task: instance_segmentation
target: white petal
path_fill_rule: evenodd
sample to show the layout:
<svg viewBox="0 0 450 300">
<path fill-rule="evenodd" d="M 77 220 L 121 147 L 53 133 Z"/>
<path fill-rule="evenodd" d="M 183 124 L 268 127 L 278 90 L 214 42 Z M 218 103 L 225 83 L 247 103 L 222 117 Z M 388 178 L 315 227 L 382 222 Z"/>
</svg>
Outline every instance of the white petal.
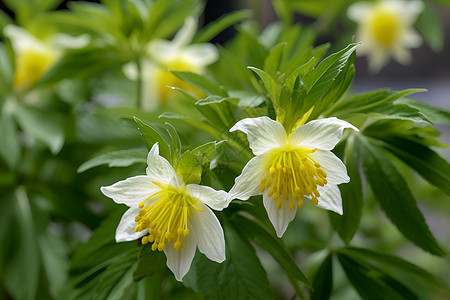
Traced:
<svg viewBox="0 0 450 300">
<path fill-rule="evenodd" d="M 242 172 L 235 180 L 235 184 L 229 192 L 229 200 L 235 199 L 246 200 L 250 197 L 256 195 L 261 194 L 259 190 L 261 184 L 261 180 L 264 176 L 267 171 L 265 167 L 267 159 L 270 154 L 271 153 L 267 153 L 253 158 L 247 163 Z"/>
<path fill-rule="evenodd" d="M 142 65 L 142 76 L 143 80 L 142 89 L 142 105 L 144 110 L 149 111 L 153 111 L 157 109 L 160 105 L 162 101 L 162 95 L 160 77 L 161 72 L 166 72 L 147 60 L 143 60 Z"/>
<path fill-rule="evenodd" d="M 329 184 L 328 184 L 323 187 L 318 187 L 318 192 L 320 193 L 320 197 L 318 199 L 318 204 L 317 206 L 337 213 L 341 215 L 343 214 L 342 204 L 342 200 L 340 191 L 337 185 Z"/>
<path fill-rule="evenodd" d="M 196 44 L 188 46 L 183 50 L 182 55 L 182 59 L 197 68 L 202 69 L 207 66 L 217 61 L 219 56 L 217 49 L 214 45 L 207 43 L 202 44 Z"/>
<path fill-rule="evenodd" d="M 221 210 L 228 206 L 228 193 L 222 190 L 218 191 L 208 186 L 205 186 L 193 184 L 186 185 L 186 189 L 193 197 L 198 199 L 210 207 L 216 210 Z"/>
<path fill-rule="evenodd" d="M 263 203 L 268 215 L 269 219 L 274 227 L 278 237 L 282 237 L 288 225 L 294 218 L 297 210 L 297 206 L 295 206 L 295 209 L 291 209 L 285 202 L 278 210 L 276 207 L 276 200 L 274 201 L 267 195 L 266 191 L 263 196 Z"/>
<path fill-rule="evenodd" d="M 116 242 L 122 242 L 135 240 L 142 237 L 148 233 L 148 229 L 140 232 L 136 232 L 134 228 L 138 225 L 135 221 L 135 217 L 139 214 L 139 207 L 136 206 L 129 209 L 125 212 L 121 219 L 116 231 L 116 235 L 115 236 Z"/>
<path fill-rule="evenodd" d="M 35 37 L 29 32 L 21 27 L 9 24 L 4 27 L 3 31 L 5 36 L 9 38 L 12 45 L 14 51 L 17 53 L 30 49 L 36 49 L 42 51 L 46 51 L 48 48 L 43 41 L 40 40 Z"/>
<path fill-rule="evenodd" d="M 181 281 L 186 274 L 189 270 L 195 253 L 196 247 L 196 238 L 194 233 L 190 233 L 184 240 L 184 244 L 182 248 L 177 250 L 174 249 L 172 244 L 167 244 L 164 250 L 167 258 L 167 265 L 170 270 L 174 273 L 176 280 Z"/>
<path fill-rule="evenodd" d="M 61 49 L 61 50 L 65 49 L 69 49 L 82 48 L 88 45 L 90 41 L 90 39 L 89 35 L 85 34 L 80 35 L 76 37 L 71 36 L 66 34 L 59 33 L 51 36 L 48 41 L 49 46 L 53 48 Z"/>
<path fill-rule="evenodd" d="M 196 211 L 190 215 L 190 220 L 191 226 L 190 232 L 194 232 L 196 238 L 199 251 L 206 255 L 209 259 L 219 263 L 223 262 L 225 259 L 225 243 L 224 234 L 220 222 L 212 211 L 204 205 L 200 208 L 205 212 L 200 212 Z"/>
<path fill-rule="evenodd" d="M 318 150 L 314 153 L 309 155 L 320 164 L 322 169 L 328 174 L 326 178 L 329 184 L 338 184 L 350 182 L 350 178 L 347 174 L 347 170 L 344 164 L 335 154 L 330 151 L 324 150 Z"/>
<path fill-rule="evenodd" d="M 174 169 L 166 159 L 159 155 L 159 148 L 158 143 L 155 143 L 149 153 L 147 158 L 147 162 L 148 166 L 146 170 L 147 176 L 153 181 L 164 184 L 168 184 L 177 187 L 183 186 L 183 183 L 181 179 L 176 173 Z"/>
<path fill-rule="evenodd" d="M 169 61 L 176 59 L 179 55 L 180 51 L 180 49 L 170 41 L 164 40 L 153 40 L 149 45 L 147 51 L 151 58 L 156 60 L 164 64 L 164 62 Z"/>
<path fill-rule="evenodd" d="M 148 176 L 143 175 L 139 176 L 132 177 L 122 181 L 120 181 L 110 186 L 105 186 L 101 187 L 101 192 L 106 196 L 113 199 L 116 203 L 129 205 L 129 207 L 138 206 L 140 202 L 145 200 L 152 195 L 161 189 L 153 184 Z"/>
<path fill-rule="evenodd" d="M 139 75 L 137 66 L 135 62 L 129 62 L 122 67 L 122 70 L 125 76 L 129 79 L 134 81 L 138 80 Z"/>
<path fill-rule="evenodd" d="M 364 21 L 372 9 L 372 4 L 368 2 L 358 2 L 353 4 L 348 8 L 347 13 L 348 18 L 358 23 Z"/>
<path fill-rule="evenodd" d="M 389 53 L 385 50 L 379 47 L 373 46 L 372 52 L 368 53 L 368 63 L 369 71 L 372 73 L 378 73 L 389 61 L 390 57 Z"/>
<path fill-rule="evenodd" d="M 400 46 L 398 47 L 397 47 L 392 50 L 395 60 L 399 62 L 399 63 L 403 65 L 407 65 L 411 63 L 412 59 L 412 56 L 409 50 L 401 46 Z"/>
<path fill-rule="evenodd" d="M 422 1 L 398 1 L 401 2 L 401 8 L 399 11 L 400 15 L 404 21 L 406 25 L 410 25 L 414 24 L 417 18 L 423 10 L 424 9 L 424 5 Z"/>
<path fill-rule="evenodd" d="M 422 37 L 414 30 L 413 29 L 409 29 L 404 32 L 402 36 L 402 40 L 401 43 L 403 47 L 412 48 L 417 48 L 421 46 L 423 41 Z"/>
<path fill-rule="evenodd" d="M 285 144 L 287 140 L 287 136 L 285 130 L 281 124 L 273 120 L 268 117 L 264 116 L 265 117 L 253 118 L 248 118 L 241 120 L 234 125 L 230 130 L 230 132 L 238 130 L 244 132 L 247 136 L 249 143 L 249 145 L 255 155 L 259 155 L 265 153 L 265 152 L 274 148 L 277 148 Z"/>
<path fill-rule="evenodd" d="M 350 128 L 358 132 L 358 129 L 349 123 L 345 121 L 332 117 L 332 118 L 313 120 L 295 130 L 290 137 L 289 142 L 291 144 L 312 149 L 312 148 L 316 148 L 324 150 L 332 150 L 334 147 L 342 137 L 343 131 L 346 128 Z"/>
<path fill-rule="evenodd" d="M 197 22 L 195 18 L 193 17 L 188 17 L 187 19 L 186 17 L 184 24 L 174 37 L 172 41 L 175 46 L 176 44 L 178 48 L 179 47 L 189 44 L 194 36 L 197 28 Z"/>
</svg>

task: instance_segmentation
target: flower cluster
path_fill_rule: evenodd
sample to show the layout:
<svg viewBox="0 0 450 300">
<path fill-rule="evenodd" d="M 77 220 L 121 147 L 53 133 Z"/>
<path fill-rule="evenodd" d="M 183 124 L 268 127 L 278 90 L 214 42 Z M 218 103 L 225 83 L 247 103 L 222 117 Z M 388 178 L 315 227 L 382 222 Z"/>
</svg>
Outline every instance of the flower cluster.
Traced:
<svg viewBox="0 0 450 300">
<path fill-rule="evenodd" d="M 167 257 L 167 264 L 180 282 L 189 269 L 194 256 L 196 247 L 210 259 L 219 263 L 225 260 L 225 243 L 223 231 L 217 218 L 208 207 L 218 211 L 228 206 L 232 199 L 246 200 L 251 196 L 263 194 L 263 203 L 279 238 L 283 235 L 289 223 L 295 216 L 297 208 L 303 206 L 303 199 L 309 199 L 317 206 L 342 214 L 342 199 L 337 185 L 350 181 L 345 166 L 340 159 L 330 151 L 342 137 L 344 128 L 358 129 L 352 125 L 336 118 L 323 119 L 312 121 L 298 128 L 289 136 L 281 124 L 267 117 L 244 119 L 236 123 L 229 131 L 242 131 L 247 135 L 251 149 L 256 156 L 248 162 L 229 193 L 214 190 L 210 187 L 194 184 L 185 184 L 168 161 L 159 155 L 158 144 L 154 144 L 148 155 L 146 175 L 129 178 L 107 187 L 102 187 L 101 191 L 116 202 L 128 205 L 130 209 L 124 214 L 116 231 L 116 242 L 141 239 L 142 244 L 152 243 L 152 250 L 164 251 Z"/>
</svg>

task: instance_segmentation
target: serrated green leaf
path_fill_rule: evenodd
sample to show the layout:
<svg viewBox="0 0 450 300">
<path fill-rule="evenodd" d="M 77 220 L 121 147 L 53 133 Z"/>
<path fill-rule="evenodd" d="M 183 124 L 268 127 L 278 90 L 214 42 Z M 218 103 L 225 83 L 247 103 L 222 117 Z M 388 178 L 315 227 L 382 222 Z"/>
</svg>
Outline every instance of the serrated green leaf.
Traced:
<svg viewBox="0 0 450 300">
<path fill-rule="evenodd" d="M 397 170 L 396 166 L 392 163 L 390 159 L 381 149 L 362 137 L 358 139 L 358 151 L 363 163 L 364 171 L 367 177 L 367 179 L 376 198 L 387 215 L 403 235 L 422 249 L 435 255 L 441 256 L 445 255 L 445 252 L 438 243 L 430 231 L 421 212 L 417 206 L 415 200 L 402 176 Z"/>
<path fill-rule="evenodd" d="M 410 107 L 418 110 L 422 114 L 429 120 L 434 123 L 443 124 L 450 124 L 450 111 L 444 109 L 439 107 L 410 98 L 401 98 L 395 101 L 394 100 L 394 104 L 404 104 Z"/>
<path fill-rule="evenodd" d="M 251 238 L 253 242 L 264 249 L 272 255 L 272 256 L 286 272 L 287 275 L 293 279 L 303 282 L 306 286 L 311 287 L 311 285 L 308 279 L 298 267 L 292 256 L 278 240 L 263 227 L 256 222 L 254 222 L 249 219 L 239 216 L 237 216 L 233 221 L 233 222 L 241 233 Z"/>
<path fill-rule="evenodd" d="M 152 276 L 152 275 L 160 273 L 165 266 L 166 262 L 166 259 L 164 254 L 158 251 L 152 251 L 150 243 L 142 247 L 140 252 L 139 252 L 137 264 L 136 268 L 133 274 L 134 281 L 138 281 L 146 277 Z"/>
<path fill-rule="evenodd" d="M 77 172 L 81 173 L 87 170 L 100 165 L 106 164 L 110 167 L 124 167 L 129 166 L 136 163 L 146 163 L 147 149 L 128 149 L 126 150 L 121 150 L 107 153 L 96 156 L 84 163 L 78 168 Z"/>
<path fill-rule="evenodd" d="M 4 109 L 1 113 L 0 124 L 0 154 L 8 166 L 13 169 L 18 165 L 21 155 L 21 147 L 19 137 L 19 133 L 15 123 L 10 112 L 8 112 Z"/>
<path fill-rule="evenodd" d="M 348 244 L 352 239 L 359 227 L 362 212 L 363 198 L 361 178 L 359 173 L 358 162 L 354 145 L 354 138 L 350 137 L 347 141 L 345 149 L 344 163 L 345 163 L 350 180 L 349 183 L 338 185 L 342 195 L 343 216 L 332 212 L 329 213 L 332 224 L 334 228 L 338 233 L 341 239 Z"/>
<path fill-rule="evenodd" d="M 332 291 L 333 285 L 333 276 L 332 259 L 332 255 L 328 254 L 320 266 L 318 270 L 314 276 L 313 283 L 313 291 L 311 294 L 311 300 L 324 300 L 329 299 Z"/>
<path fill-rule="evenodd" d="M 270 51 L 264 62 L 264 68 L 263 68 L 266 73 L 273 77 L 276 77 L 278 70 L 279 72 L 281 62 L 283 58 L 284 49 L 285 49 L 287 42 L 283 42 L 273 47 Z"/>
<path fill-rule="evenodd" d="M 210 23 L 196 34 L 193 39 L 192 43 L 199 43 L 208 42 L 219 34 L 227 28 L 245 19 L 250 18 L 253 14 L 251 10 L 237 10 L 239 11 L 234 11 L 227 14 L 222 15 L 217 19 Z"/>
<path fill-rule="evenodd" d="M 202 255 L 195 259 L 196 269 L 197 288 L 205 297 L 205 299 L 273 299 L 266 273 L 259 260 L 252 245 L 245 239 L 240 236 L 232 226 L 225 226 L 226 254 L 227 259 L 220 264 L 211 261 Z"/>
<path fill-rule="evenodd" d="M 350 44 L 345 48 L 338 52 L 331 55 L 326 58 L 314 69 L 310 71 L 302 78 L 308 92 L 304 100 L 304 104 L 303 113 L 307 112 L 312 106 L 324 96 L 331 87 L 335 79 L 346 65 L 351 56 L 359 44 Z"/>
<path fill-rule="evenodd" d="M 45 112 L 34 108 L 23 106 L 17 106 L 14 112 L 14 116 L 17 121 L 25 132 L 47 145 L 50 150 L 53 154 L 59 153 L 64 143 L 64 132 L 61 119 L 56 115 L 50 112 Z"/>
<path fill-rule="evenodd" d="M 262 70 L 254 67 L 247 67 L 251 70 L 257 74 L 261 79 L 269 96 L 275 105 L 278 103 L 277 86 L 275 80 L 268 74 Z"/>
<path fill-rule="evenodd" d="M 171 142 L 169 146 L 171 155 L 171 163 L 174 164 L 177 162 L 181 155 L 181 142 L 179 138 L 178 134 L 175 129 L 171 124 L 166 122 L 166 124 L 169 128 L 168 127 L 168 132 L 171 138 Z"/>
<path fill-rule="evenodd" d="M 380 144 L 386 149 L 402 160 L 412 168 L 417 171 L 419 175 L 448 195 L 450 195 L 450 164 L 429 148 L 418 143 L 399 137 L 388 137 Z"/>
<path fill-rule="evenodd" d="M 419 299 L 416 295 L 406 287 L 393 278 L 369 264 L 338 252 L 337 256 L 344 270 L 347 277 L 358 293 L 363 299 L 390 299 L 394 300 L 409 299 Z"/>
<path fill-rule="evenodd" d="M 402 271 L 413 275 L 424 281 L 434 285 L 438 287 L 447 291 L 450 291 L 449 287 L 441 280 L 437 278 L 432 274 L 416 265 L 396 256 L 365 248 L 348 247 L 339 249 L 339 252 L 347 254 L 353 257 L 359 257 L 363 259 L 367 259 L 376 261 L 386 266 L 393 267 Z"/>
<path fill-rule="evenodd" d="M 225 89 L 221 87 L 216 83 L 209 79 L 205 76 L 190 72 L 180 71 L 171 71 L 173 74 L 182 80 L 198 88 L 204 92 L 209 95 L 216 95 L 224 97 L 228 97 Z"/>
<path fill-rule="evenodd" d="M 159 154 L 163 157 L 170 161 L 171 156 L 169 147 L 167 143 L 156 129 L 154 128 L 148 123 L 135 117 L 134 119 L 138 126 L 139 131 L 140 131 L 148 150 L 152 148 L 155 143 L 158 143 L 159 147 Z"/>
</svg>

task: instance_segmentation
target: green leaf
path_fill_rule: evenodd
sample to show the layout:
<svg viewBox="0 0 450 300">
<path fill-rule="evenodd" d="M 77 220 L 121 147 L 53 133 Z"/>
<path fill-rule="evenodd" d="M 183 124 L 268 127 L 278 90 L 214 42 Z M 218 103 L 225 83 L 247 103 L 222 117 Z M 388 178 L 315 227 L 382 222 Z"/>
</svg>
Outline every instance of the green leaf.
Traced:
<svg viewBox="0 0 450 300">
<path fill-rule="evenodd" d="M 216 95 L 211 95 L 204 99 L 200 100 L 195 103 L 197 108 L 211 123 L 216 125 L 219 129 L 226 128 L 230 128 L 235 122 L 234 112 L 238 98 L 223 97 Z"/>
<path fill-rule="evenodd" d="M 137 266 L 133 274 L 134 281 L 138 281 L 144 278 L 144 277 L 148 277 L 158 273 L 162 272 L 165 267 L 166 263 L 165 255 L 158 251 L 154 251 L 151 249 L 152 245 L 148 244 L 142 247 L 140 252 L 138 256 Z"/>
<path fill-rule="evenodd" d="M 429 148 L 416 142 L 399 137 L 388 137 L 380 144 L 386 149 L 402 160 L 412 168 L 417 171 L 419 175 L 448 195 L 450 195 L 450 164 L 436 153 Z"/>
<path fill-rule="evenodd" d="M 216 129 L 209 124 L 205 122 L 203 122 L 199 120 L 195 120 L 191 117 L 178 114 L 177 113 L 165 112 L 158 117 L 162 119 L 180 120 L 198 129 L 207 133 L 216 138 L 219 138 L 220 134 Z"/>
<path fill-rule="evenodd" d="M 373 250 L 364 248 L 346 247 L 348 248 L 341 248 L 339 252 L 363 259 L 373 260 L 384 265 L 384 266 L 398 269 L 406 273 L 411 274 L 422 280 L 438 287 L 447 291 L 450 291 L 447 285 L 441 280 L 437 278 L 432 274 L 416 265 L 409 262 L 399 257 Z"/>
<path fill-rule="evenodd" d="M 359 294 L 364 299 L 390 299 L 394 300 L 409 299 L 419 299 L 415 294 L 402 284 L 393 278 L 369 264 L 338 252 L 337 256 L 344 270 L 346 275 L 350 282 L 355 288 Z"/>
<path fill-rule="evenodd" d="M 450 125 L 450 111 L 446 110 L 442 108 L 425 103 L 411 98 L 400 98 L 393 103 L 396 104 L 404 104 L 419 111 L 429 120 L 434 123 Z"/>
<path fill-rule="evenodd" d="M 1 113 L 0 124 L 0 154 L 8 166 L 13 169 L 18 165 L 21 155 L 21 147 L 19 137 L 19 133 L 17 129 L 16 125 L 12 117 L 11 112 L 8 112 L 5 108 L 6 104 L 5 104 Z"/>
<path fill-rule="evenodd" d="M 238 106 L 243 107 L 255 108 L 256 107 L 260 105 L 265 101 L 265 97 L 263 95 L 253 92 L 246 91 L 240 90 L 230 90 L 229 93 L 230 97 L 239 99 Z"/>
<path fill-rule="evenodd" d="M 209 24 L 197 33 L 193 39 L 192 43 L 199 43 L 208 42 L 219 34 L 227 28 L 245 19 L 250 18 L 253 14 L 251 10 L 240 10 L 234 11 L 223 15 Z"/>
<path fill-rule="evenodd" d="M 445 35 L 444 32 L 444 28 L 440 17 L 432 7 L 429 3 L 425 2 L 425 7 L 422 13 L 417 20 L 416 25 L 425 41 L 429 44 L 433 51 L 438 52 L 442 50 L 444 43 L 444 39 Z"/>
<path fill-rule="evenodd" d="M 332 259 L 332 255 L 328 254 L 320 266 L 318 270 L 314 276 L 313 285 L 313 291 L 311 294 L 311 300 L 316 300 L 329 299 L 332 291 L 333 285 L 333 276 Z"/>
<path fill-rule="evenodd" d="M 168 132 L 171 138 L 171 142 L 169 146 L 170 151 L 171 155 L 171 160 L 169 161 L 173 164 L 172 165 L 176 163 L 180 157 L 181 155 L 181 142 L 177 133 L 175 129 L 171 124 L 166 122 L 166 124 L 169 128 L 168 127 Z"/>
<path fill-rule="evenodd" d="M 266 273 L 259 260 L 252 245 L 245 239 L 240 236 L 232 226 L 225 226 L 224 230 L 226 242 L 226 260 L 220 264 L 211 261 L 202 255 L 197 257 L 194 261 L 196 265 L 196 272 L 197 288 L 205 297 L 205 299 L 273 299 Z"/>
<path fill-rule="evenodd" d="M 254 67 L 248 67 L 249 69 L 253 71 L 260 77 L 271 100 L 272 100 L 275 106 L 278 102 L 277 87 L 275 80 L 268 74 L 262 70 Z"/>
<path fill-rule="evenodd" d="M 286 272 L 287 275 L 291 278 L 303 282 L 306 286 L 311 287 L 311 285 L 308 279 L 298 267 L 292 256 L 280 242 L 280 240 L 276 238 L 263 227 L 257 223 L 238 215 L 233 221 L 233 222 L 241 233 L 249 237 L 256 244 L 270 253 L 270 254 Z"/>
<path fill-rule="evenodd" d="M 284 50 L 286 46 L 287 42 L 283 42 L 279 44 L 278 44 L 271 49 L 269 53 L 264 62 L 264 71 L 268 74 L 273 78 L 277 76 L 277 72 L 279 71 L 281 62 L 283 57 Z"/>
<path fill-rule="evenodd" d="M 182 80 L 198 88 L 207 94 L 218 95 L 223 97 L 227 97 L 226 90 L 205 76 L 190 72 L 180 71 L 171 71 L 173 74 Z"/>
<path fill-rule="evenodd" d="M 362 137 L 358 139 L 358 151 L 363 163 L 364 171 L 367 177 L 367 179 L 376 198 L 387 215 L 403 235 L 422 249 L 435 255 L 441 256 L 445 255 L 445 252 L 440 246 L 430 231 L 421 212 L 418 208 L 414 198 L 401 174 L 397 171 L 397 167 L 392 163 L 390 158 L 378 147 L 374 145 L 365 138 Z"/>
<path fill-rule="evenodd" d="M 64 132 L 61 119 L 56 115 L 50 112 L 45 112 L 31 107 L 21 106 L 17 106 L 14 112 L 14 116 L 24 131 L 43 143 L 47 145 L 51 152 L 55 155 L 59 153 L 64 143 Z"/>
<path fill-rule="evenodd" d="M 203 169 L 206 165 L 210 163 L 214 155 L 219 148 L 223 142 L 209 142 L 194 149 L 183 153 L 177 162 L 175 168 L 176 172 L 182 179 L 185 184 L 191 184 L 189 183 L 199 184 L 201 181 Z"/>
<path fill-rule="evenodd" d="M 332 212 L 329 213 L 331 222 L 332 222 L 333 226 L 343 241 L 348 244 L 352 239 L 358 229 L 360 222 L 362 212 L 363 202 L 362 184 L 358 166 L 358 162 L 354 145 L 354 138 L 350 137 L 347 141 L 345 149 L 344 163 L 345 163 L 350 180 L 349 183 L 338 185 L 342 195 L 343 216 Z"/>
<path fill-rule="evenodd" d="M 159 154 L 163 157 L 170 161 L 171 155 L 169 147 L 167 143 L 156 129 L 155 129 L 147 122 L 134 117 L 134 119 L 138 126 L 139 131 L 140 131 L 148 150 L 152 148 L 155 143 L 158 143 L 159 147 Z"/>
<path fill-rule="evenodd" d="M 324 96 L 331 87 L 335 79 L 346 65 L 351 56 L 359 44 L 350 44 L 345 48 L 338 52 L 331 55 L 326 58 L 314 69 L 305 74 L 306 75 L 302 78 L 308 93 L 305 98 L 304 102 L 303 113 L 307 112 L 312 106 Z"/>
<path fill-rule="evenodd" d="M 148 153 L 146 149 L 128 149 L 126 150 L 122 150 L 106 153 L 96 156 L 84 163 L 78 168 L 77 172 L 81 173 L 87 170 L 100 165 L 106 164 L 110 167 L 126 167 L 136 163 L 146 163 L 146 157 L 147 153 Z"/>
</svg>

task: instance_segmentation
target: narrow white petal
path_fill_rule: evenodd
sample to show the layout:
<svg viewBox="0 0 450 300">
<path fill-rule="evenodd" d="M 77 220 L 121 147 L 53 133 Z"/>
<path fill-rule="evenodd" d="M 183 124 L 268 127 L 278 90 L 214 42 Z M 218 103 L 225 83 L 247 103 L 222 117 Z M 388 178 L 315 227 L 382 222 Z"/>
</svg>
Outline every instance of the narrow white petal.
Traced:
<svg viewBox="0 0 450 300">
<path fill-rule="evenodd" d="M 343 214 L 342 204 L 342 200 L 340 191 L 337 185 L 329 184 L 328 184 L 323 187 L 318 187 L 318 192 L 320 193 L 320 197 L 318 199 L 318 204 L 317 206 L 337 213 L 341 215 Z"/>
<path fill-rule="evenodd" d="M 196 247 L 196 238 L 194 233 L 190 233 L 184 240 L 184 244 L 182 248 L 177 250 L 174 249 L 172 244 L 167 244 L 164 250 L 167 258 L 167 264 L 168 268 L 172 271 L 175 276 L 176 280 L 181 281 L 186 274 L 189 270 L 195 253 Z"/>
<path fill-rule="evenodd" d="M 372 4 L 368 2 L 358 2 L 353 4 L 348 8 L 347 13 L 348 18 L 355 22 L 359 23 L 365 20 L 367 16 L 370 12 L 372 9 Z"/>
<path fill-rule="evenodd" d="M 3 32 L 6 37 L 8 37 L 12 45 L 14 52 L 17 53 L 30 49 L 35 49 L 39 50 L 44 51 L 48 49 L 44 42 L 38 39 L 25 29 L 21 27 L 9 24 L 4 27 Z"/>
<path fill-rule="evenodd" d="M 345 121 L 332 117 L 333 118 L 320 119 L 311 121 L 295 130 L 290 137 L 289 142 L 290 144 L 308 148 L 316 148 L 324 150 L 332 150 L 342 137 L 343 131 L 346 128 L 350 128 L 356 131 L 359 131 L 355 126 Z"/>
<path fill-rule="evenodd" d="M 206 255 L 209 259 L 219 263 L 223 262 L 225 259 L 225 243 L 224 234 L 220 222 L 212 211 L 204 205 L 200 208 L 205 212 L 197 212 L 190 214 L 190 232 L 194 232 L 196 238 L 199 251 Z"/>
<path fill-rule="evenodd" d="M 149 153 L 147 158 L 147 162 L 148 166 L 146 170 L 147 176 L 153 181 L 164 184 L 169 184 L 173 186 L 182 186 L 183 182 L 182 181 L 168 161 L 166 159 L 159 155 L 159 148 L 158 143 L 155 143 Z"/>
<path fill-rule="evenodd" d="M 267 170 L 265 169 L 267 159 L 270 154 L 269 153 L 254 157 L 247 163 L 242 172 L 235 180 L 235 184 L 229 192 L 229 200 L 235 199 L 246 200 L 250 197 L 256 195 L 261 194 L 259 190 L 261 184 L 261 180 L 264 176 Z"/>
<path fill-rule="evenodd" d="M 135 228 L 137 224 L 134 219 L 138 214 L 140 209 L 136 206 L 129 209 L 125 212 L 121 219 L 116 231 L 116 235 L 115 236 L 116 242 L 122 242 L 135 240 L 143 236 L 148 233 L 148 229 L 140 232 L 135 232 Z"/>
<path fill-rule="evenodd" d="M 395 48 L 392 50 L 395 60 L 399 62 L 399 63 L 403 65 L 407 65 L 411 63 L 412 59 L 412 55 L 410 51 L 406 48 L 402 47 L 404 46 L 399 45 L 399 46 Z"/>
<path fill-rule="evenodd" d="M 145 200 L 152 195 L 161 189 L 153 184 L 149 176 L 141 175 L 142 176 L 137 176 L 126 179 L 127 180 L 120 181 L 110 186 L 105 186 L 101 187 L 101 192 L 106 196 L 113 199 L 116 203 L 129 205 L 129 207 L 138 206 L 140 202 Z"/>
<path fill-rule="evenodd" d="M 249 143 L 249 145 L 255 155 L 260 155 L 274 148 L 278 148 L 286 143 L 287 139 L 286 131 L 281 124 L 265 116 L 264 117 L 252 118 L 248 118 L 238 121 L 230 130 L 230 132 L 238 130 L 244 132 L 247 136 Z"/>
<path fill-rule="evenodd" d="M 202 69 L 208 65 L 212 64 L 212 63 L 216 62 L 219 56 L 217 48 L 213 44 L 207 43 L 202 44 L 196 44 L 185 47 L 182 52 L 182 56 L 183 60 L 187 62 L 197 68 Z"/>
<path fill-rule="evenodd" d="M 402 39 L 401 44 L 403 47 L 412 48 L 417 48 L 421 46 L 423 41 L 422 37 L 413 29 L 411 28 L 412 29 L 405 30 L 405 31 L 402 36 Z"/>
<path fill-rule="evenodd" d="M 399 10 L 399 14 L 402 18 L 404 21 L 406 25 L 408 25 L 412 26 L 415 22 L 417 18 L 423 10 L 424 8 L 424 3 L 421 1 L 416 1 L 418 0 L 414 1 L 401 1 L 401 9 Z"/>
<path fill-rule="evenodd" d="M 379 47 L 373 46 L 374 47 L 370 53 L 368 53 L 368 67 L 370 72 L 373 73 L 378 73 L 389 61 L 390 57 L 389 53 L 385 50 Z"/>
<path fill-rule="evenodd" d="M 314 153 L 309 155 L 320 164 L 322 169 L 328 174 L 326 178 L 329 184 L 338 184 L 350 182 L 350 178 L 347 174 L 347 170 L 344 164 L 335 154 L 330 151 L 324 150 L 318 150 Z"/>
<path fill-rule="evenodd" d="M 288 224 L 294 219 L 297 210 L 297 206 L 295 206 L 295 209 L 291 209 L 289 206 L 284 203 L 278 210 L 276 207 L 276 200 L 274 201 L 267 195 L 266 191 L 263 196 L 263 203 L 268 215 L 269 219 L 274 227 L 278 237 L 282 237 L 287 228 Z"/>
<path fill-rule="evenodd" d="M 164 64 L 164 62 L 169 61 L 176 59 L 179 55 L 179 49 L 173 42 L 165 40 L 153 40 L 149 45 L 147 49 L 147 52 L 151 58 L 156 60 Z"/>
<path fill-rule="evenodd" d="M 160 105 L 162 101 L 162 95 L 160 77 L 161 72 L 165 72 L 148 60 L 142 60 L 142 74 L 143 82 L 141 91 L 142 103 L 143 109 L 147 111 L 153 111 L 157 109 Z M 130 72 L 127 76 L 132 75 Z M 137 68 L 136 70 L 136 76 L 137 74 Z M 128 78 L 132 79 L 131 77 Z"/>
<path fill-rule="evenodd" d="M 197 29 L 197 20 L 193 17 L 188 17 L 187 19 L 186 17 L 184 24 L 174 37 L 172 41 L 173 44 L 178 46 L 179 47 L 189 44 L 194 36 Z"/>
<path fill-rule="evenodd" d="M 135 62 L 131 62 L 126 64 L 122 67 L 122 70 L 125 76 L 129 79 L 135 81 L 139 78 L 137 66 Z"/>
<path fill-rule="evenodd" d="M 90 39 L 89 35 L 85 34 L 80 35 L 76 37 L 71 36 L 66 34 L 58 33 L 59 34 L 52 35 L 48 41 L 48 45 L 53 48 L 61 49 L 61 50 L 65 49 L 69 49 L 82 48 L 88 45 L 90 41 Z"/>
<path fill-rule="evenodd" d="M 186 186 L 186 189 L 189 193 L 191 195 L 215 210 L 221 210 L 226 207 L 230 204 L 227 202 L 228 198 L 228 193 L 222 190 L 218 191 L 208 186 L 204 186 L 195 184 L 190 184 Z"/>
</svg>

